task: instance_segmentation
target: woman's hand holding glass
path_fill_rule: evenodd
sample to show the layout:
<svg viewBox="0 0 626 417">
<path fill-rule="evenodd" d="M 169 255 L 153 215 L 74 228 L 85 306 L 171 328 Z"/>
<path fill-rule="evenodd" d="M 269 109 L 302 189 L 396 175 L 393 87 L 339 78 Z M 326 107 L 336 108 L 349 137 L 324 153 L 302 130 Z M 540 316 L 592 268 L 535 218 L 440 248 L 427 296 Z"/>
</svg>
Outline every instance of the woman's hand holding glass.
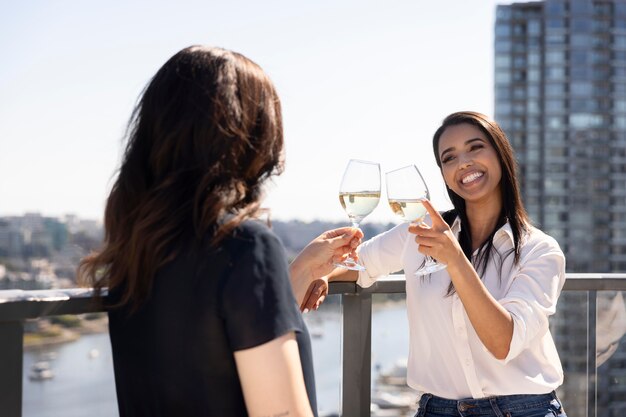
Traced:
<svg viewBox="0 0 626 417">
<path fill-rule="evenodd" d="M 431 226 L 421 223 L 411 223 L 409 227 L 409 232 L 417 235 L 415 239 L 419 246 L 418 251 L 426 256 L 434 258 L 440 262 L 444 263 L 443 268 L 459 259 L 466 259 L 458 241 L 449 226 L 438 211 L 432 205 L 428 199 L 424 199 L 422 202 L 425 209 L 430 216 L 432 222 Z"/>
<path fill-rule="evenodd" d="M 324 232 L 308 244 L 293 261 L 290 266 L 291 281 L 294 293 L 302 311 L 314 309 L 323 302 L 328 290 L 328 283 L 323 278 L 335 269 L 335 264 L 339 263 L 350 257 L 357 259 L 355 251 L 364 235 L 360 229 L 349 227 L 343 227 Z"/>
<path fill-rule="evenodd" d="M 427 212 L 427 207 L 425 203 L 430 197 L 427 185 L 418 169 L 415 165 L 410 165 L 387 173 L 386 177 L 387 195 L 389 204 L 393 212 L 397 215 L 404 221 L 417 223 L 422 228 L 429 228 L 423 222 Z M 439 263 L 432 258 L 429 253 L 423 266 L 414 273 L 419 276 L 435 272 L 445 268 L 447 265 Z"/>
</svg>

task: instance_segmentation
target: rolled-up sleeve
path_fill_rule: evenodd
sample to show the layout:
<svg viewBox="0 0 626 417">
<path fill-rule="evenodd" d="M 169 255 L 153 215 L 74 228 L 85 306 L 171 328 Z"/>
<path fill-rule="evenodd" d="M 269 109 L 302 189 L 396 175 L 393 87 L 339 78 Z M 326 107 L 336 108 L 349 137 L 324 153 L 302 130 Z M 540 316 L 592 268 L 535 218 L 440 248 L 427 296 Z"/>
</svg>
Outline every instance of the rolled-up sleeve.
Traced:
<svg viewBox="0 0 626 417">
<path fill-rule="evenodd" d="M 500 304 L 511 314 L 514 324 L 513 334 L 508 355 L 502 362 L 507 363 L 515 358 L 532 344 L 535 339 L 544 335 L 549 329 L 548 317 L 555 313 L 557 301 L 565 281 L 565 256 L 554 239 L 548 238 L 534 247 L 532 251 L 521 261 L 519 270 L 515 275 L 505 297 L 499 300 Z"/>
<path fill-rule="evenodd" d="M 403 269 L 403 254 L 410 234 L 408 230 L 409 223 L 402 223 L 393 228 L 388 231 L 378 235 L 360 245 L 357 251 L 359 258 L 359 263 L 367 269 L 360 272 L 357 281 L 358 285 L 365 288 L 374 284 L 378 278 L 385 276 Z"/>
</svg>

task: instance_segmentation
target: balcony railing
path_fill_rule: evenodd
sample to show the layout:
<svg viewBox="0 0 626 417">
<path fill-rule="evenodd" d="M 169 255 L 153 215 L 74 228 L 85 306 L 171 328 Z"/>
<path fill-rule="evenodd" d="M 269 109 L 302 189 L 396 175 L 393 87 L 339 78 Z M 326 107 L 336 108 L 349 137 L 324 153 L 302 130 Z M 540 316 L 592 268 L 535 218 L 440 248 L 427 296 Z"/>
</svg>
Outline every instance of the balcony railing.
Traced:
<svg viewBox="0 0 626 417">
<path fill-rule="evenodd" d="M 71 289 L 67 290 L 25 291 L 16 290 L 0 291 L 0 409 L 5 417 L 20 417 L 22 413 L 23 341 L 25 320 L 57 315 L 73 315 L 101 311 L 91 298 L 91 291 L 87 289 Z M 405 293 L 405 281 L 403 275 L 394 275 L 379 281 L 370 288 L 361 288 L 353 283 L 331 283 L 330 293 L 342 295 L 342 331 L 342 417 L 358 417 L 369 415 L 371 398 L 371 346 L 372 294 Z M 586 294 L 587 345 L 586 413 L 579 414 L 588 417 L 598 417 L 597 412 L 596 335 L 598 291 L 626 291 L 626 274 L 568 274 L 564 289 L 567 292 L 581 292 Z"/>
</svg>

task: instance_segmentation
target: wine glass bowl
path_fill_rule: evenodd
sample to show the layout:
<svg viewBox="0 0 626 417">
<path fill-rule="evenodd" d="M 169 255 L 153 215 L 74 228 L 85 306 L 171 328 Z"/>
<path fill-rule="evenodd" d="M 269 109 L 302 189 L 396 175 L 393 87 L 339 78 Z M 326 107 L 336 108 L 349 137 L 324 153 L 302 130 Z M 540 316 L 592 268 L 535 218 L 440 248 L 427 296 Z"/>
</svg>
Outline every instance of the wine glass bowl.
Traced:
<svg viewBox="0 0 626 417">
<path fill-rule="evenodd" d="M 414 165 L 410 165 L 386 173 L 386 183 L 388 203 L 392 211 L 405 222 L 413 222 L 424 224 L 424 219 L 428 211 L 422 202 L 426 199 L 430 199 L 429 190 L 418 168 Z M 430 257 L 426 257 L 424 264 L 414 274 L 419 276 L 435 272 L 445 268 L 446 265 L 439 263 Z"/>
<path fill-rule="evenodd" d="M 339 198 L 341 206 L 347 214 L 353 227 L 358 228 L 361 221 L 375 209 L 379 202 L 381 191 L 381 177 L 380 164 L 373 162 L 353 159 L 349 161 L 344 172 L 339 191 Z M 359 265 L 355 260 L 348 258 L 342 263 L 334 264 L 337 266 L 352 270 L 366 270 L 363 266 Z"/>
</svg>

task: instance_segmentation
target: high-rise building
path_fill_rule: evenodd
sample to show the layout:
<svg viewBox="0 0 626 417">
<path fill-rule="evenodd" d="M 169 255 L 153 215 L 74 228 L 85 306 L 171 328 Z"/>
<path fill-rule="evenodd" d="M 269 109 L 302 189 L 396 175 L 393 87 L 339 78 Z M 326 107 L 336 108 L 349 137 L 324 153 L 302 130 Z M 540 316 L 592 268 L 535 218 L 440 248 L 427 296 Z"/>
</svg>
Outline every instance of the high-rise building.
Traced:
<svg viewBox="0 0 626 417">
<path fill-rule="evenodd" d="M 495 117 L 512 142 L 518 158 L 524 203 L 533 221 L 559 242 L 566 255 L 568 272 L 626 272 L 626 0 L 548 0 L 498 6 L 496 11 L 494 71 L 495 93 Z M 587 369 L 587 349 L 586 340 L 587 326 L 586 295 L 563 294 L 551 325 L 565 370 L 565 382 L 561 392 L 569 417 L 586 416 L 587 405 L 586 384 L 597 384 L 597 412 L 603 416 L 626 416 L 626 344 L 620 334 L 607 346 L 597 346 L 597 377 L 593 369 Z M 613 317 L 626 314 L 622 293 L 600 293 L 597 305 L 598 332 L 614 323 Z"/>
<path fill-rule="evenodd" d="M 626 272 L 626 0 L 547 0 L 543 2 L 517 3 L 497 7 L 495 30 L 495 117 L 509 137 L 516 151 L 520 165 L 522 189 L 525 204 L 533 221 L 558 240 L 567 256 L 569 272 Z"/>
</svg>

